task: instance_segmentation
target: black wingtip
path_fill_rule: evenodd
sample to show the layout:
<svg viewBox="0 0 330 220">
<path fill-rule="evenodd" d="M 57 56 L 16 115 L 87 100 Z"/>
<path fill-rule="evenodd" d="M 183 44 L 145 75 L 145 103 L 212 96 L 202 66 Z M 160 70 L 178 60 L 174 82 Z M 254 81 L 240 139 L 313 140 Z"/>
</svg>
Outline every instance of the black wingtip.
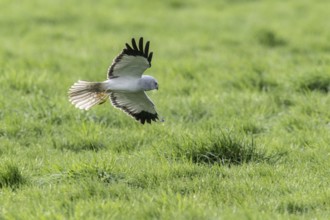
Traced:
<svg viewBox="0 0 330 220">
<path fill-rule="evenodd" d="M 135 39 L 133 37 L 132 39 L 132 43 L 133 49 L 138 51 L 138 50 Z"/>
<path fill-rule="evenodd" d="M 142 124 L 145 124 L 145 122 L 149 123 L 150 125 L 152 121 L 154 121 L 158 120 L 158 115 L 156 112 L 155 114 L 144 111 L 139 112 L 141 113 L 132 114 L 133 117 Z"/>
<path fill-rule="evenodd" d="M 148 59 L 149 63 L 151 63 L 153 55 L 153 52 L 150 52 L 150 53 L 147 59 Z"/>
<path fill-rule="evenodd" d="M 126 49 L 129 50 L 133 50 L 131 46 L 127 43 L 124 45 L 126 45 Z"/>
<path fill-rule="evenodd" d="M 143 37 L 140 37 L 139 42 L 139 50 L 142 51 L 143 54 L 143 48 L 144 50 L 143 45 Z"/>
<path fill-rule="evenodd" d="M 147 40 L 144 53 L 147 57 L 149 53 L 149 50 L 150 42 L 148 41 Z"/>
</svg>

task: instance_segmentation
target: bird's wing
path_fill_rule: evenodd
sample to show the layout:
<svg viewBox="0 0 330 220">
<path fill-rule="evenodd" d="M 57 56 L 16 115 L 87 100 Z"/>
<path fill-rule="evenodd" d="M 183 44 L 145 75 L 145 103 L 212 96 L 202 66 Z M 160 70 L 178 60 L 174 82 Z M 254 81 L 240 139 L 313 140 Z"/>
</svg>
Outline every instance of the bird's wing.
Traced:
<svg viewBox="0 0 330 220">
<path fill-rule="evenodd" d="M 133 37 L 131 47 L 127 42 L 125 47 L 122 52 L 113 60 L 113 62 L 109 68 L 108 73 L 108 79 L 114 78 L 122 76 L 131 76 L 140 77 L 147 68 L 151 67 L 151 63 L 153 52 L 149 52 L 149 48 L 150 42 L 148 41 L 144 47 L 142 36 L 139 40 L 139 44 L 137 45 L 135 40 Z"/>
<path fill-rule="evenodd" d="M 113 105 L 114 106 L 122 110 L 143 124 L 146 122 L 151 124 L 151 121 L 155 121 L 158 119 L 158 115 L 155 109 L 155 107 L 153 103 L 146 94 L 145 92 L 129 93 L 111 92 L 110 97 L 110 99 Z"/>
</svg>

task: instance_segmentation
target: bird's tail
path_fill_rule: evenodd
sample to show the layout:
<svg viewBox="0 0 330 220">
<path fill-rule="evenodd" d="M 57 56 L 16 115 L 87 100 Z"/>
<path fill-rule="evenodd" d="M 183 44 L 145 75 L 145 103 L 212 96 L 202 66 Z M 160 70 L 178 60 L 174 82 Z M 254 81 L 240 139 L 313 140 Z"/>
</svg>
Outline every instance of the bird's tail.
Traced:
<svg viewBox="0 0 330 220">
<path fill-rule="evenodd" d="M 106 88 L 104 83 L 100 82 L 91 82 L 83 81 L 79 80 L 78 82 L 74 83 L 71 87 L 68 92 L 69 97 L 69 101 L 76 107 L 80 109 L 88 110 L 95 105 L 104 103 L 110 95 L 106 92 Z"/>
</svg>

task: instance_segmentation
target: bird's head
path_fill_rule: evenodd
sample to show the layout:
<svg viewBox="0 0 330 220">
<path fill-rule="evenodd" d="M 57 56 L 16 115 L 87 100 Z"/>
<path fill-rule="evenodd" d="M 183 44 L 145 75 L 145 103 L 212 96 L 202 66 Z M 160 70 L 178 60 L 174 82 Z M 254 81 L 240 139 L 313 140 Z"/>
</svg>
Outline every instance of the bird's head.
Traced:
<svg viewBox="0 0 330 220">
<path fill-rule="evenodd" d="M 144 91 L 154 90 L 157 89 L 158 91 L 158 84 L 157 80 L 153 77 L 152 76 L 144 75 L 141 80 Z"/>
</svg>

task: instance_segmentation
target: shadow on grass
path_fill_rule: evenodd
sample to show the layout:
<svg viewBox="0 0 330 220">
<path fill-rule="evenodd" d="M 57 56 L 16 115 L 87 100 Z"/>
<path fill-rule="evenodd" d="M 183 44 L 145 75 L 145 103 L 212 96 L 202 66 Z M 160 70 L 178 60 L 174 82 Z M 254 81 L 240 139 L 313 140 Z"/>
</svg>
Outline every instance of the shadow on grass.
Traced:
<svg viewBox="0 0 330 220">
<path fill-rule="evenodd" d="M 20 187 L 22 185 L 26 183 L 26 178 L 24 178 L 20 171 L 18 167 L 14 165 L 5 165 L 0 167 L 0 189 L 6 187 L 8 187 L 12 189 L 16 189 Z"/>
<path fill-rule="evenodd" d="M 257 148 L 255 141 L 253 139 L 249 140 L 229 134 L 222 133 L 210 135 L 206 137 L 194 137 L 188 136 L 182 137 L 181 143 L 173 143 L 175 147 L 174 157 L 182 157 L 186 158 L 190 160 L 194 163 L 201 164 L 208 164 L 235 165 L 239 165 L 252 162 L 257 163 L 275 163 L 285 154 L 284 152 L 280 153 L 268 154 L 264 151 Z"/>
</svg>

